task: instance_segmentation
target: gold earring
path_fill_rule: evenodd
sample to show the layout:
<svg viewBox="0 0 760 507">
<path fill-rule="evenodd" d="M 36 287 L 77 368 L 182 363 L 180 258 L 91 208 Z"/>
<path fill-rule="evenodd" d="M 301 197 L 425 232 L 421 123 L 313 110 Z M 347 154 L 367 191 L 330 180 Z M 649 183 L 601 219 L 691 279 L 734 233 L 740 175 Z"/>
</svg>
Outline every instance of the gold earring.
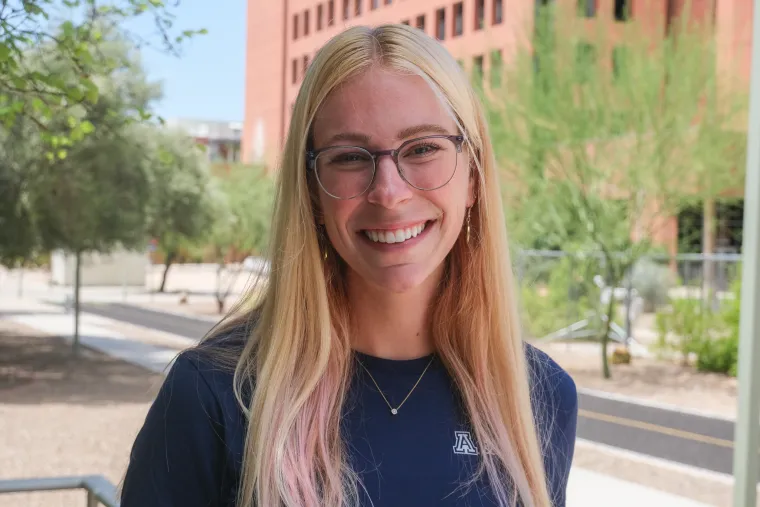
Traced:
<svg viewBox="0 0 760 507">
<path fill-rule="evenodd" d="M 466 241 L 469 245 L 470 240 L 471 222 L 471 207 L 469 207 L 468 209 L 467 207 L 466 222 Z"/>
</svg>

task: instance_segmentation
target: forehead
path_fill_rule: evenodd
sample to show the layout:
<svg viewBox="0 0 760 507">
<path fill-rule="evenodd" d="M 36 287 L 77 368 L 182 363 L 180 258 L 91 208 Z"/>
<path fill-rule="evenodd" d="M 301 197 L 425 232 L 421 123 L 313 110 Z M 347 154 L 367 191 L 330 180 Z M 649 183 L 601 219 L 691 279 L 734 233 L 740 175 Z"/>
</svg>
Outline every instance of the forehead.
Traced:
<svg viewBox="0 0 760 507">
<path fill-rule="evenodd" d="M 313 129 L 315 146 L 320 147 L 335 136 L 339 136 L 346 133 L 355 133 L 367 137 L 370 145 L 398 140 L 398 132 L 423 124 L 440 125 L 453 134 L 457 133 L 456 123 L 447 109 L 425 80 L 420 77 L 375 67 L 349 80 L 338 87 L 328 96 L 316 116 Z"/>
</svg>

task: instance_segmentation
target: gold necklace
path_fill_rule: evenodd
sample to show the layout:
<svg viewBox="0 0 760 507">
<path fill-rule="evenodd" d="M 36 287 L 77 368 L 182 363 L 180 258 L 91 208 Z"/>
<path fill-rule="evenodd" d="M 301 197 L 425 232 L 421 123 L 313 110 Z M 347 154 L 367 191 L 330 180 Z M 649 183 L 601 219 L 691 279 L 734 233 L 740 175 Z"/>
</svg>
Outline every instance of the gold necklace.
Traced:
<svg viewBox="0 0 760 507">
<path fill-rule="evenodd" d="M 398 411 L 411 395 L 422 379 L 424 375 L 432 363 L 435 356 L 432 356 L 430 360 L 420 376 L 417 381 L 403 400 L 398 406 L 394 408 L 389 402 L 382 390 L 377 383 L 372 375 L 366 367 L 361 361 L 357 359 L 359 363 L 362 367 L 367 373 L 378 390 L 378 391 L 390 409 L 391 415 L 397 415 Z"/>
</svg>

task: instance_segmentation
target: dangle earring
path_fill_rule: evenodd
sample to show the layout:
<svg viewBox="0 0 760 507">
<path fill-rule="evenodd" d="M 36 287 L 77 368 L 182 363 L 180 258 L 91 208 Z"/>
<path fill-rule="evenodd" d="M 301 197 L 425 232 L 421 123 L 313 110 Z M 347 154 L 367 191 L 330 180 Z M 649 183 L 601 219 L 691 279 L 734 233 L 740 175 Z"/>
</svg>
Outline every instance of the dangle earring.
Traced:
<svg viewBox="0 0 760 507">
<path fill-rule="evenodd" d="M 466 241 L 469 245 L 470 240 L 471 222 L 471 207 L 467 207 L 466 222 Z"/>
</svg>

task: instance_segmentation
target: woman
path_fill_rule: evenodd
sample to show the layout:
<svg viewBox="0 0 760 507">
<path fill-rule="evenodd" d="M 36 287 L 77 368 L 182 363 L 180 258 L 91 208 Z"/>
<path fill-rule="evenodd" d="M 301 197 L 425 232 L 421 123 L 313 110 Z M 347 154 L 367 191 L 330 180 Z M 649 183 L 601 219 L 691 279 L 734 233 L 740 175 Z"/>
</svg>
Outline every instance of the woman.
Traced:
<svg viewBox="0 0 760 507">
<path fill-rule="evenodd" d="M 136 440 L 123 488 L 123 506 L 382 506 L 405 507 L 485 505 L 562 506 L 574 445 L 577 402 L 573 381 L 551 359 L 520 341 L 497 175 L 483 114 L 463 72 L 443 47 L 420 31 L 401 24 L 374 28 L 356 27 L 341 33 L 320 50 L 306 76 L 295 105 L 279 173 L 271 250 L 271 274 L 256 309 L 229 321 L 196 348 L 182 353 L 174 364 Z"/>
</svg>

